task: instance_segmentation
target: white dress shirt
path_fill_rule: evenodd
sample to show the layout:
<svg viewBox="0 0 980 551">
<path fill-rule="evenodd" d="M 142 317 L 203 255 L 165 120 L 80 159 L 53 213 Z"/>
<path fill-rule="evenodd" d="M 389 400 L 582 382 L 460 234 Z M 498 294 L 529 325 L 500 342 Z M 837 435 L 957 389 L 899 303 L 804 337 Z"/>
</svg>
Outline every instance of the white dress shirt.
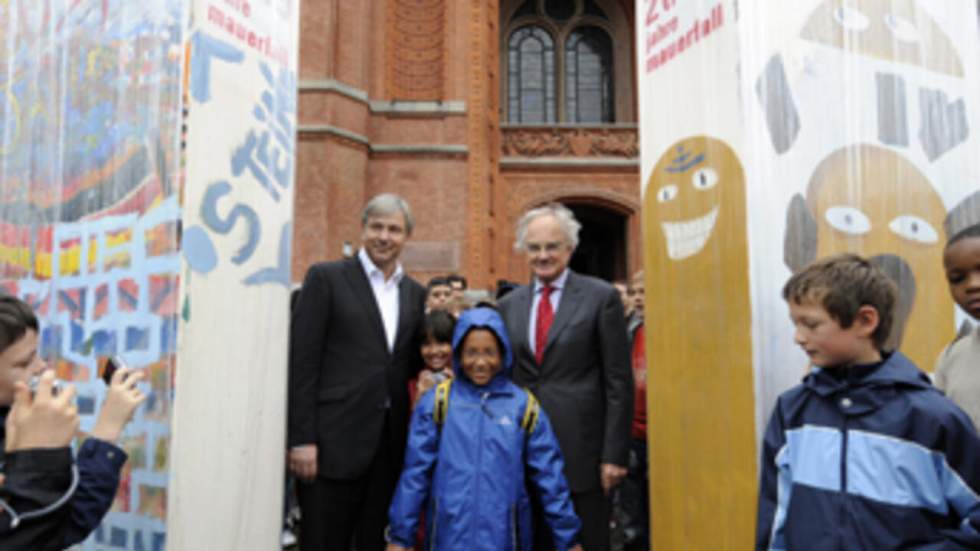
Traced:
<svg viewBox="0 0 980 551">
<path fill-rule="evenodd" d="M 389 353 L 393 351 L 399 319 L 399 284 L 404 274 L 401 264 L 397 264 L 394 272 L 390 278 L 386 280 L 383 272 L 374 264 L 365 250 L 361 248 L 358 253 L 359 260 L 366 273 L 382 318 Z"/>
<path fill-rule="evenodd" d="M 536 321 L 539 304 L 544 286 L 537 278 L 534 279 L 533 294 L 528 331 L 528 340 L 532 353 L 536 355 Z M 570 271 L 566 268 L 555 280 L 550 283 L 552 290 L 550 296 L 550 301 L 553 313 L 557 315 L 559 303 Z"/>
</svg>

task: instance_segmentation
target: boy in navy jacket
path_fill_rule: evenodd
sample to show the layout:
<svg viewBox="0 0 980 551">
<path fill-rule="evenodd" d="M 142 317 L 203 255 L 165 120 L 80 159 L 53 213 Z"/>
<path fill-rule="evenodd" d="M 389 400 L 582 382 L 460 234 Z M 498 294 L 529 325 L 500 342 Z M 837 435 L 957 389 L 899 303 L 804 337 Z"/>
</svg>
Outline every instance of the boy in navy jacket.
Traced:
<svg viewBox="0 0 980 551">
<path fill-rule="evenodd" d="M 843 254 L 817 261 L 789 279 L 783 290 L 796 331 L 795 340 L 809 356 L 813 368 L 801 384 L 782 394 L 776 404 L 763 441 L 756 549 L 900 549 L 980 549 L 980 440 L 967 415 L 931 385 L 928 377 L 901 353 L 881 350 L 891 327 L 897 287 L 878 269 L 857 255 Z"/>
</svg>

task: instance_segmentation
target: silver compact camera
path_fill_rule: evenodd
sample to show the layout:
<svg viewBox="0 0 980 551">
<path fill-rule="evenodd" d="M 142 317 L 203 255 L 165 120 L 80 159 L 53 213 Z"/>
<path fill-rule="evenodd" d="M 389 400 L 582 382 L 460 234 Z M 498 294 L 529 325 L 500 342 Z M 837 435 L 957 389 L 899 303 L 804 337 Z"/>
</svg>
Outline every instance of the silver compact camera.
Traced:
<svg viewBox="0 0 980 551">
<path fill-rule="evenodd" d="M 28 382 L 28 387 L 33 398 L 36 393 L 36 391 L 40 381 L 40 375 L 35 375 L 30 378 Z M 62 386 L 62 382 L 58 379 L 54 379 L 52 386 L 52 395 L 58 395 L 60 391 Z"/>
</svg>

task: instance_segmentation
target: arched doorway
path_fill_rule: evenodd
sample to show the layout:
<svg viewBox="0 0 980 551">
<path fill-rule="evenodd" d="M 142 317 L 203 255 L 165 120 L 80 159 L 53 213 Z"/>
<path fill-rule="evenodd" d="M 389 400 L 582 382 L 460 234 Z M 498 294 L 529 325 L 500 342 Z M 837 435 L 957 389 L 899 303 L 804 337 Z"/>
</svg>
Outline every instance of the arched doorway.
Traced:
<svg viewBox="0 0 980 551">
<path fill-rule="evenodd" d="M 566 203 L 582 225 L 579 237 L 579 244 L 570 261 L 570 266 L 575 272 L 591 275 L 609 281 L 628 279 L 627 268 L 627 216 L 621 213 L 595 204 L 575 203 Z"/>
</svg>

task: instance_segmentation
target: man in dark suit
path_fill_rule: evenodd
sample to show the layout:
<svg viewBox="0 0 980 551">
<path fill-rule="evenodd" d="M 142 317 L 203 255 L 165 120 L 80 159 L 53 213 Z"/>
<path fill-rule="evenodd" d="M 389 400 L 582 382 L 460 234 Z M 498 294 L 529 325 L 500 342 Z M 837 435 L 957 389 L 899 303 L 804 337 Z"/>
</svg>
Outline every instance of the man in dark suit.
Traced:
<svg viewBox="0 0 980 551">
<path fill-rule="evenodd" d="M 499 304 L 515 353 L 514 380 L 534 392 L 552 421 L 565 461 L 565 469 L 575 508 L 583 523 L 581 541 L 586 551 L 602 551 L 609 547 L 608 525 L 609 515 L 607 494 L 626 474 L 633 404 L 633 390 L 623 307 L 619 294 L 609 283 L 568 270 L 568 263 L 577 244 L 580 225 L 570 210 L 560 204 L 550 204 L 527 212 L 518 223 L 516 248 L 526 254 L 534 276 L 531 286 L 521 286 L 502 299 Z M 539 551 L 554 548 L 546 538 L 536 537 L 535 548 Z M 537 515 L 535 534 L 548 534 L 541 525 L 541 516 Z"/>
<path fill-rule="evenodd" d="M 302 516 L 301 544 L 303 551 L 349 551 L 353 540 L 358 551 L 383 550 L 388 506 L 403 463 L 409 408 L 407 382 L 421 367 L 417 329 L 424 316 L 425 288 L 404 274 L 398 257 L 414 225 L 407 202 L 392 193 L 373 197 L 362 213 L 362 249 L 352 258 L 313 265 L 308 271 L 292 317 L 290 343 L 288 422 L 288 462 L 299 479 L 298 494 Z"/>
</svg>

